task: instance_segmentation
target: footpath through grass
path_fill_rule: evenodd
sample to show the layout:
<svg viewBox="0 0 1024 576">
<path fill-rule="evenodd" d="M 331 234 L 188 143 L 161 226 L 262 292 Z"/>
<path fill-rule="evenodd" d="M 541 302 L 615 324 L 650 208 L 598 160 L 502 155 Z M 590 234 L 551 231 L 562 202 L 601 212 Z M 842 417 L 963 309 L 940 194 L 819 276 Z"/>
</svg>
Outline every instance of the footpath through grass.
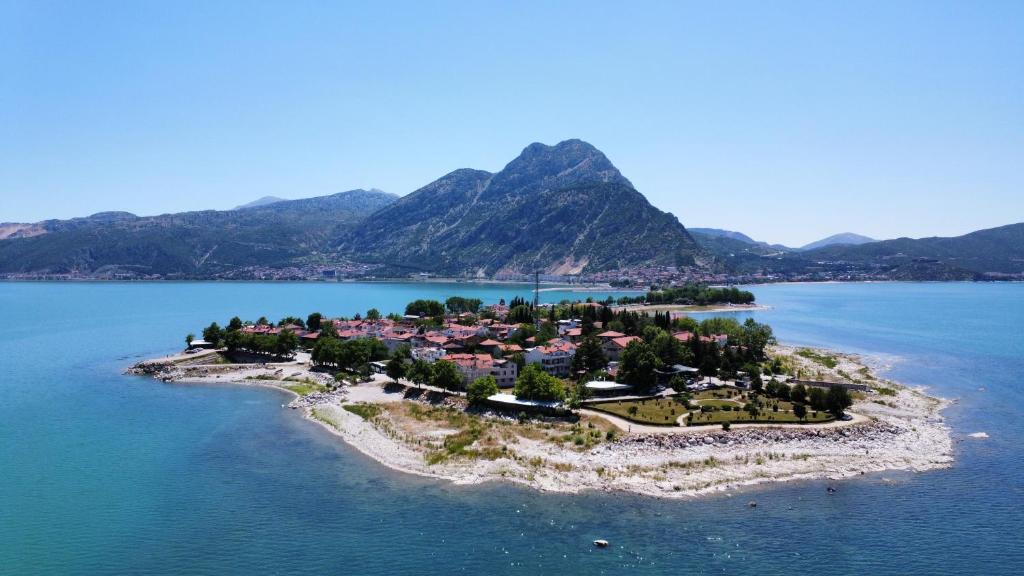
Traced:
<svg viewBox="0 0 1024 576">
<path fill-rule="evenodd" d="M 676 426 L 677 418 L 688 411 L 686 405 L 674 398 L 659 398 L 655 399 L 619 401 L 614 401 L 590 404 L 585 407 L 613 414 L 634 422 L 653 425 Z"/>
</svg>

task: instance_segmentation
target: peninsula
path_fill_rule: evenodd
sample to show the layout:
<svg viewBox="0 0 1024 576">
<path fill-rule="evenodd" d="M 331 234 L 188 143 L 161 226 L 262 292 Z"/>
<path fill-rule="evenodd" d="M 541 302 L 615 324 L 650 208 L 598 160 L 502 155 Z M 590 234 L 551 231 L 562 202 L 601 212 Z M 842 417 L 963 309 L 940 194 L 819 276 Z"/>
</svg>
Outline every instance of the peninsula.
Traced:
<svg viewBox="0 0 1024 576">
<path fill-rule="evenodd" d="M 385 317 L 375 308 L 351 318 L 325 318 L 321 314 L 248 322 L 233 317 L 223 329 L 215 322 L 202 331 L 202 340 L 189 334 L 185 353 L 135 364 L 128 372 L 180 383 L 225 383 L 278 387 L 296 397 L 288 404 L 373 459 L 396 470 L 463 483 L 509 481 L 551 491 L 626 491 L 662 497 L 692 496 L 764 482 L 816 478 L 838 478 L 888 470 L 922 471 L 951 465 L 952 440 L 939 412 L 947 402 L 879 377 L 869 359 L 836 352 L 778 345 L 767 324 L 716 317 L 699 322 L 679 312 L 634 308 L 664 305 L 754 305 L 750 292 L 685 285 L 619 301 L 581 301 L 542 305 L 517 298 L 486 306 L 478 299 L 453 297 L 446 301 L 418 300 Z"/>
</svg>

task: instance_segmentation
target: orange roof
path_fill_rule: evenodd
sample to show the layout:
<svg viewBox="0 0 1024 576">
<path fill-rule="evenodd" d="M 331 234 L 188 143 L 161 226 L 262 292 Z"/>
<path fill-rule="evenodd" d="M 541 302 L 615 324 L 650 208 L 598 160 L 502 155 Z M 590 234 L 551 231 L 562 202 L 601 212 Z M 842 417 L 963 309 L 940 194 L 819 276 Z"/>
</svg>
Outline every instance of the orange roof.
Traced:
<svg viewBox="0 0 1024 576">
<path fill-rule="evenodd" d="M 640 338 L 636 336 L 623 336 L 625 337 L 614 338 L 610 341 L 620 347 L 625 348 L 632 342 L 640 340 Z"/>
<path fill-rule="evenodd" d="M 502 344 L 501 343 L 495 340 L 491 339 L 488 339 L 481 342 L 480 343 L 481 346 L 499 346 Z"/>
<path fill-rule="evenodd" d="M 625 336 L 625 334 L 614 331 L 609 330 L 598 334 L 598 337 L 603 338 L 620 338 Z"/>
</svg>

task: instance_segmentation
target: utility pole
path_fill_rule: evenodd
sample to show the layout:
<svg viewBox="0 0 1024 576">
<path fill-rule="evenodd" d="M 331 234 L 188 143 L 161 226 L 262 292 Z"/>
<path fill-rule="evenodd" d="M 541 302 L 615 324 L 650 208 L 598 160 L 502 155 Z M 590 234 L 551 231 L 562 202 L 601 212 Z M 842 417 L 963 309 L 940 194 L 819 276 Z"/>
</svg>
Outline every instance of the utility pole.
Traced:
<svg viewBox="0 0 1024 576">
<path fill-rule="evenodd" d="M 535 270 L 535 282 L 534 293 L 533 312 L 535 323 L 535 329 L 539 332 L 540 327 L 539 306 L 539 270 Z"/>
</svg>

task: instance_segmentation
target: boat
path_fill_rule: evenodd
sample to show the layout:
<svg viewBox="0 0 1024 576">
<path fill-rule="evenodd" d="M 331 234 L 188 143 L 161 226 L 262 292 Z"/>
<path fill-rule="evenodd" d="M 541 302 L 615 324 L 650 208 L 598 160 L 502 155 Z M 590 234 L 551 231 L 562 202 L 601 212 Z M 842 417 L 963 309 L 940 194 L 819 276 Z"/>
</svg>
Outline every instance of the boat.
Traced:
<svg viewBox="0 0 1024 576">
<path fill-rule="evenodd" d="M 601 548 L 604 548 L 609 546 L 609 542 L 606 540 L 602 539 L 598 539 L 593 541 L 594 546 Z"/>
</svg>

